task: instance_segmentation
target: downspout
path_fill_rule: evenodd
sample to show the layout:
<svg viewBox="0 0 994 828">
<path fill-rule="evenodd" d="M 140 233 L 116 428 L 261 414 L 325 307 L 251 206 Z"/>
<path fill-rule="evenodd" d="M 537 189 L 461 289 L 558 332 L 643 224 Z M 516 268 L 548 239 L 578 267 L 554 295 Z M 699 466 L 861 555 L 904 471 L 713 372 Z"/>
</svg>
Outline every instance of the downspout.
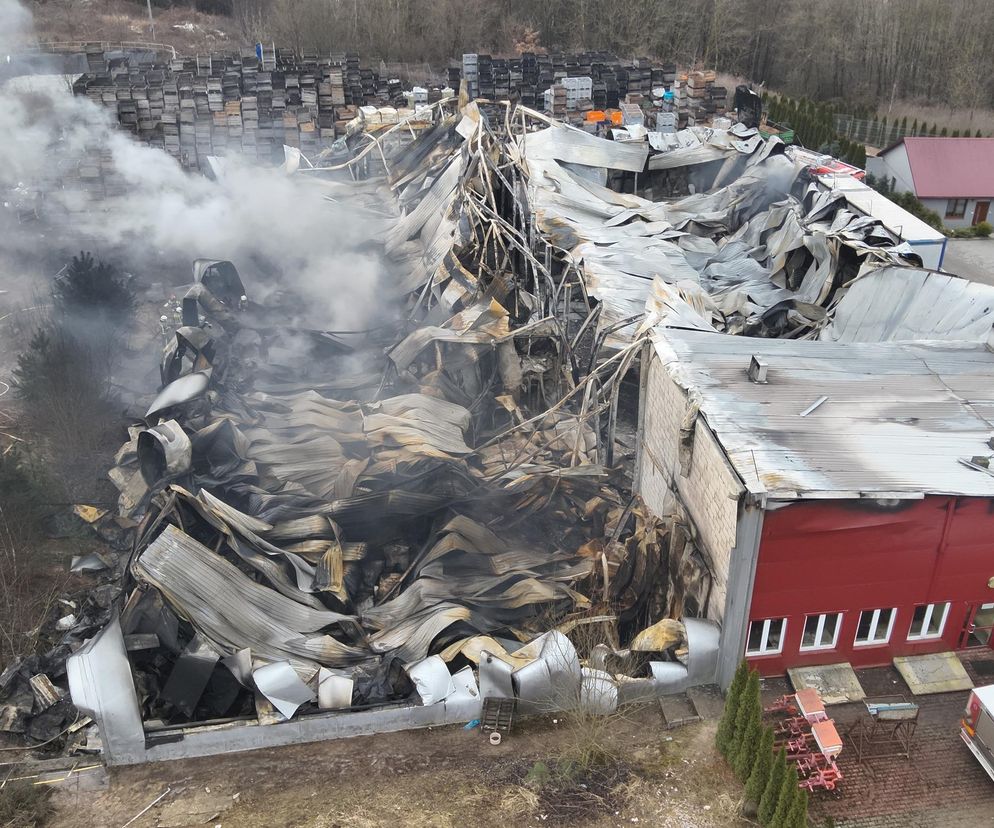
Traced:
<svg viewBox="0 0 994 828">
<path fill-rule="evenodd" d="M 731 553 L 725 608 L 722 624 L 716 681 L 723 690 L 727 689 L 738 665 L 744 656 L 751 600 L 755 582 L 765 511 L 765 499 L 746 492 L 740 502 L 735 544 Z"/>
</svg>

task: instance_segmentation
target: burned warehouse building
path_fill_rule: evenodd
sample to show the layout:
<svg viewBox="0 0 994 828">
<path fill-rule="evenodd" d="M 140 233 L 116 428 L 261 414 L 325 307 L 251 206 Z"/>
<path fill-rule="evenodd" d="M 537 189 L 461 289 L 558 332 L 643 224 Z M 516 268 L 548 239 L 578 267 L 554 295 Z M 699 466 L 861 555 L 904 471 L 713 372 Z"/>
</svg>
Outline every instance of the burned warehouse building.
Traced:
<svg viewBox="0 0 994 828">
<path fill-rule="evenodd" d="M 59 641 L 48 654 L 12 664 L 0 679 L 4 722 L 42 735 L 72 729 L 74 741 L 120 765 L 336 737 L 575 708 L 598 712 L 712 683 L 726 689 L 743 657 L 765 675 L 821 664 L 878 665 L 905 656 L 991 643 L 994 573 L 985 541 L 990 529 L 994 289 L 939 272 L 943 247 L 935 232 L 852 177 L 824 171 L 805 152 L 744 123 L 617 124 L 591 131 L 521 103 L 471 100 L 468 84 L 405 110 L 380 101 L 356 62 L 283 87 L 287 100 L 308 92 L 352 108 L 338 126 L 327 112 L 286 126 L 287 142 L 268 124 L 257 148 L 268 160 L 283 143 L 281 174 L 349 215 L 363 228 L 362 250 L 379 264 L 374 324 L 331 330 L 308 315 L 310 297 L 284 277 L 298 262 L 212 259 L 210 250 L 189 250 L 192 279 L 177 292 L 176 318 L 163 317 L 158 387 L 145 387 L 110 473 L 118 502 L 75 507 L 79 520 L 114 547 L 116 556 L 79 561 L 100 583 L 57 620 Z M 245 82 L 244 65 L 206 78 L 166 148 L 223 181 L 227 166 L 194 130 L 195 112 L 248 133 L 244 87 L 236 126 L 219 88 Z M 629 89 L 650 92 L 653 68 L 624 69 Z M 77 81 L 78 95 L 110 95 L 111 76 Z M 123 109 L 145 130 L 141 98 Z M 252 70 L 251 89 L 280 99 Z M 312 137 L 324 128 L 338 135 L 330 148 Z M 114 75 L 140 87 L 139 69 Z M 597 82 L 616 96 L 606 69 Z M 37 699 L 51 685 L 52 704 Z"/>
</svg>

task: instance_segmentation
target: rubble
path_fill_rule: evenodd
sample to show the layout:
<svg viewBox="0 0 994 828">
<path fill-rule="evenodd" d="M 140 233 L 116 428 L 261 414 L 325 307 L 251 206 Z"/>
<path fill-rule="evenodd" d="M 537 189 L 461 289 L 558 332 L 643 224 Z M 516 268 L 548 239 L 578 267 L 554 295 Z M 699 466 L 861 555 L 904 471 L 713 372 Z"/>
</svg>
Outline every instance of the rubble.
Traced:
<svg viewBox="0 0 994 828">
<path fill-rule="evenodd" d="M 257 304 L 232 263 L 198 259 L 179 325 L 167 339 L 161 365 L 162 386 L 139 411 L 110 475 L 120 492 L 117 515 L 82 513 L 95 530 L 131 538 L 129 553 L 99 575 L 106 580 L 68 620 L 59 650 L 78 711 L 95 719 L 111 761 L 136 761 L 144 748 L 114 756 L 123 734 L 163 732 L 165 741 L 190 723 L 248 721 L 262 725 L 402 702 L 465 711 L 489 697 L 514 699 L 523 713 L 582 705 L 605 712 L 630 701 L 714 680 L 720 613 L 710 605 L 713 567 L 695 540 L 696 530 L 676 502 L 673 515 L 653 516 L 633 494 L 617 439 L 643 347 L 659 323 L 750 336 L 804 338 L 833 335 L 833 315 L 853 286 L 896 270 L 915 275 L 921 262 L 891 231 L 850 209 L 844 195 L 821 189 L 779 142 L 746 129 L 679 132 L 674 146 L 605 141 L 526 108 L 463 102 L 439 105 L 432 127 L 409 138 L 399 127 L 372 135 L 354 159 L 379 158 L 384 178 L 343 182 L 328 156 L 293 172 L 344 197 L 352 187 L 358 210 L 379 197 L 380 216 L 369 231 L 398 276 L 384 291 L 383 323 L 371 331 L 333 332 L 300 328 L 291 296 Z M 4 720 L 9 730 L 55 720 L 57 685 L 31 693 L 39 673 L 60 681 L 51 657 L 9 675 Z M 665 203 L 647 197 L 660 183 L 689 191 Z"/>
</svg>

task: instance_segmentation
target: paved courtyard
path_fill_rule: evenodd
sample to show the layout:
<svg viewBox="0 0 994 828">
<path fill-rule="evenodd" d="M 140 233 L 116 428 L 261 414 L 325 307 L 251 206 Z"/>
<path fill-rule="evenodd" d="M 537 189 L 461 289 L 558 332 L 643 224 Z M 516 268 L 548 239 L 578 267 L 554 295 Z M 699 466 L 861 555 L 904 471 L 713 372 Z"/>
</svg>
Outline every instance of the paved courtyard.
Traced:
<svg viewBox="0 0 994 828">
<path fill-rule="evenodd" d="M 986 239 L 948 239 L 942 270 L 962 277 L 969 280 L 994 286 L 994 238 Z"/>
<path fill-rule="evenodd" d="M 994 825 L 994 784 L 959 738 L 959 722 L 968 698 L 968 691 L 912 697 L 899 673 L 892 667 L 856 671 L 867 697 L 902 694 L 921 705 L 911 760 L 903 758 L 864 759 L 860 764 L 849 744 L 844 748 L 838 763 L 844 777 L 836 791 L 814 793 L 810 810 L 814 825 L 842 828 L 970 828 Z M 988 651 L 959 654 L 975 685 L 994 683 L 994 656 Z M 835 705 L 828 709 L 844 739 L 848 726 L 867 713 L 864 704 Z M 785 679 L 764 681 L 764 705 L 789 690 Z"/>
</svg>

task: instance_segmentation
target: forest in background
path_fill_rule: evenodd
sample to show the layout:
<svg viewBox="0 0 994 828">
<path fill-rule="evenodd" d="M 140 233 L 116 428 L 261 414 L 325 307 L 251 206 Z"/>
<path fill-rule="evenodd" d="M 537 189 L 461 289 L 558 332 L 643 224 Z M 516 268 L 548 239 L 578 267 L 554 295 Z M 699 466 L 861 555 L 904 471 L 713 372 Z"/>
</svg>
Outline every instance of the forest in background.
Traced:
<svg viewBox="0 0 994 828">
<path fill-rule="evenodd" d="M 640 56 L 714 69 L 791 97 L 840 104 L 838 112 L 874 111 L 891 117 L 927 117 L 954 128 L 994 130 L 994 3 L 975 0 L 610 0 L 375 0 L 151 0 L 158 25 L 155 37 L 187 52 L 240 48 L 258 41 L 273 42 L 303 51 L 354 51 L 389 62 L 427 62 L 439 69 L 468 50 L 506 56 L 522 51 L 611 51 L 621 58 Z M 149 36 L 145 0 L 33 0 L 39 35 L 46 39 L 138 39 Z"/>
<path fill-rule="evenodd" d="M 645 55 L 686 65 L 700 65 L 743 77 L 792 96 L 885 107 L 890 101 L 919 100 L 966 109 L 994 107 L 994 4 L 969 0 L 709 0 L 698 2 L 667 0 L 345 0 L 195 0 L 199 9 L 229 14 L 245 39 L 275 39 L 302 49 L 348 49 L 394 61 L 444 62 L 468 51 L 514 52 L 519 45 L 555 50 L 610 50 L 622 57 Z"/>
</svg>

